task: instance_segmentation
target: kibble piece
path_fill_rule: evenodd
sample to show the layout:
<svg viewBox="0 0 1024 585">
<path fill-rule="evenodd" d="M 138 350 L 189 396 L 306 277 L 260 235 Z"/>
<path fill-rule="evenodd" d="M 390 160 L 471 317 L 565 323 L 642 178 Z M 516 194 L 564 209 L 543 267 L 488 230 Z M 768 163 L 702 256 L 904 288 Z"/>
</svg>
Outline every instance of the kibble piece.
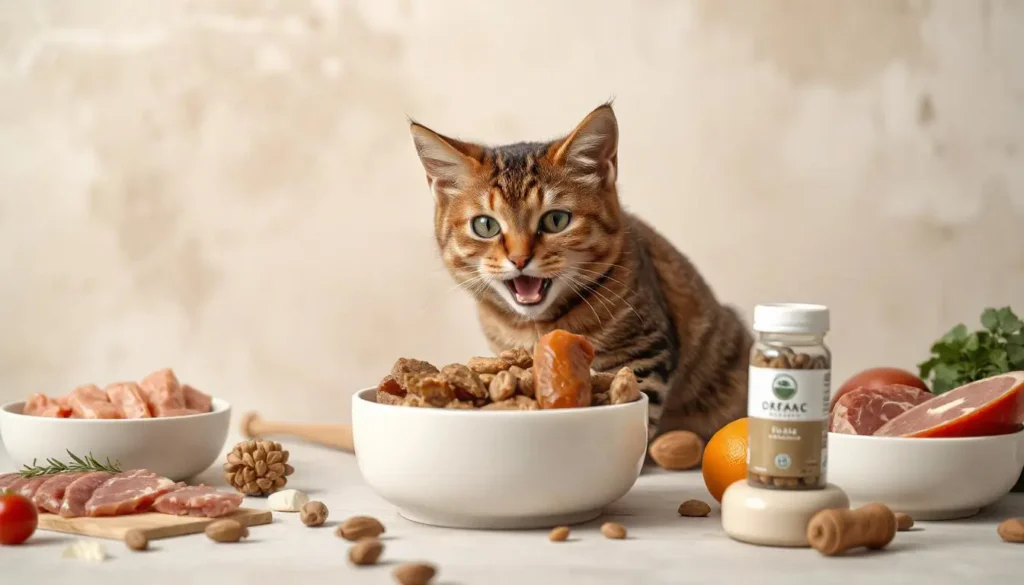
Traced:
<svg viewBox="0 0 1024 585">
<path fill-rule="evenodd" d="M 407 377 L 408 393 L 415 395 L 420 396 L 428 406 L 438 407 L 442 407 L 455 399 L 455 392 L 445 379 L 440 373 L 435 373 L 431 374 L 417 374 Z"/>
<path fill-rule="evenodd" d="M 601 527 L 601 532 L 606 538 L 613 539 L 622 539 L 626 538 L 627 532 L 625 527 L 621 524 L 613 522 L 606 522 Z"/>
<path fill-rule="evenodd" d="M 1013 518 L 1002 521 L 997 527 L 997 533 L 1003 541 L 1013 543 L 1024 543 L 1024 519 L 1020 518 Z"/>
<path fill-rule="evenodd" d="M 549 540 L 553 542 L 561 542 L 567 540 L 570 533 L 569 527 L 565 526 L 560 526 L 553 528 L 549 534 Z"/>
<path fill-rule="evenodd" d="M 705 517 L 709 515 L 711 511 L 710 506 L 705 502 L 700 500 L 692 499 L 683 502 L 679 507 L 678 512 L 680 516 L 693 517 Z"/>
<path fill-rule="evenodd" d="M 591 372 L 591 381 L 593 389 L 593 392 L 598 393 L 608 392 L 610 390 L 612 382 L 615 377 L 615 374 L 610 372 Z"/>
<path fill-rule="evenodd" d="M 609 392 L 612 404 L 622 404 L 632 402 L 638 400 L 640 396 L 639 384 L 632 369 L 628 367 L 622 367 L 615 375 L 611 383 Z"/>
<path fill-rule="evenodd" d="M 379 384 L 376 395 L 376 402 L 383 404 L 400 404 L 402 399 L 407 393 L 390 374 L 383 378 Z"/>
<path fill-rule="evenodd" d="M 481 380 L 478 374 L 462 364 L 449 364 L 442 368 L 441 375 L 453 391 L 456 398 L 461 401 L 472 402 L 481 402 L 486 400 L 488 395 L 488 389 Z"/>
<path fill-rule="evenodd" d="M 356 541 L 366 537 L 378 537 L 385 532 L 385 528 L 377 519 L 367 516 L 354 516 L 346 519 L 336 530 L 336 535 L 350 541 Z"/>
<path fill-rule="evenodd" d="M 405 563 L 394 568 L 393 575 L 398 582 L 402 585 L 426 585 L 433 579 L 437 572 L 436 567 L 430 564 L 424 563 Z"/>
<path fill-rule="evenodd" d="M 913 519 L 910 515 L 900 512 L 896 512 L 895 516 L 897 523 L 897 531 L 905 531 L 909 530 L 913 527 L 914 523 Z"/>
<path fill-rule="evenodd" d="M 205 532 L 210 539 L 220 543 L 237 542 L 243 538 L 248 537 L 249 533 L 247 527 L 236 520 L 230 519 L 222 519 L 211 523 L 206 527 Z"/>
<path fill-rule="evenodd" d="M 509 368 L 512 365 L 500 358 L 490 357 L 473 357 L 468 360 L 467 365 L 470 369 L 479 374 L 496 374 Z"/>
<path fill-rule="evenodd" d="M 377 564 L 383 550 L 383 545 L 379 539 L 375 537 L 365 537 L 358 540 L 349 550 L 349 559 L 353 564 L 361 566 Z"/>
<path fill-rule="evenodd" d="M 602 406 L 611 404 L 611 398 L 609 392 L 595 392 L 592 396 L 591 406 Z"/>
<path fill-rule="evenodd" d="M 148 538 L 140 529 L 130 529 L 125 535 L 125 543 L 128 548 L 135 551 L 145 551 L 148 547 Z"/>
<path fill-rule="evenodd" d="M 517 366 L 521 369 L 527 369 L 531 367 L 533 363 L 533 358 L 530 352 L 522 348 L 513 348 L 515 349 L 506 350 L 501 352 L 498 357 L 513 366 Z"/>
<path fill-rule="evenodd" d="M 407 378 L 413 375 L 439 373 L 439 370 L 431 364 L 425 361 L 409 358 L 399 358 L 394 364 L 390 373 L 392 378 L 404 389 L 408 390 Z"/>
<path fill-rule="evenodd" d="M 508 371 L 503 371 L 496 374 L 490 385 L 489 391 L 492 402 L 500 402 L 509 399 L 515 394 L 516 388 L 516 378 Z"/>
<path fill-rule="evenodd" d="M 322 502 L 316 501 L 308 501 L 300 508 L 300 517 L 302 522 L 307 526 L 314 527 L 323 525 L 328 517 L 328 509 Z"/>
</svg>

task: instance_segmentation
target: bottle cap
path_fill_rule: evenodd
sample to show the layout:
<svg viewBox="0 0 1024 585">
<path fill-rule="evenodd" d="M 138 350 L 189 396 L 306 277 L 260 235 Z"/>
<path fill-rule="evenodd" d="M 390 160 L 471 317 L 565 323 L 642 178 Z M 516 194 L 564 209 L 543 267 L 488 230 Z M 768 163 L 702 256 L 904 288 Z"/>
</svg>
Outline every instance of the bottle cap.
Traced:
<svg viewBox="0 0 1024 585">
<path fill-rule="evenodd" d="M 828 308 L 822 305 L 795 303 L 775 303 L 771 304 L 760 304 L 755 307 L 753 327 L 757 332 L 822 334 L 829 330 L 830 324 Z"/>
</svg>

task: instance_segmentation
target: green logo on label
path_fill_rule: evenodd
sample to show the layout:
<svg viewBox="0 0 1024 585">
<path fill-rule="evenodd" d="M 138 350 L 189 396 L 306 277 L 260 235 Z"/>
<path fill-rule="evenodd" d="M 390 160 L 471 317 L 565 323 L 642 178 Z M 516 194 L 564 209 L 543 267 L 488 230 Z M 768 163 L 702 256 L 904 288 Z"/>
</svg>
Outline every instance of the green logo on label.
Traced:
<svg viewBox="0 0 1024 585">
<path fill-rule="evenodd" d="M 785 374 L 778 374 L 773 381 L 772 391 L 776 398 L 783 401 L 791 399 L 797 393 L 797 385 L 796 381 L 792 376 Z"/>
</svg>

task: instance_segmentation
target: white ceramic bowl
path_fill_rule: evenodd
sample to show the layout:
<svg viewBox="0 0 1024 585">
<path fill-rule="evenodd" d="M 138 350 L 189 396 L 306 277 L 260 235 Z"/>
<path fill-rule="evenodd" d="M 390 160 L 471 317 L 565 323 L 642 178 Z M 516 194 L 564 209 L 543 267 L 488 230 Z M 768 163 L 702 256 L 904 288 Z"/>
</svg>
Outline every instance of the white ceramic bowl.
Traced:
<svg viewBox="0 0 1024 585">
<path fill-rule="evenodd" d="M 217 460 L 224 446 L 229 428 L 231 409 L 227 402 L 213 397 L 212 412 L 178 417 L 107 420 L 41 417 L 21 414 L 25 402 L 9 403 L 0 408 L 0 436 L 9 457 L 18 468 L 36 460 L 41 463 L 50 457 L 68 463 L 68 451 L 79 456 L 91 454 L 101 462 L 108 458 L 119 462 L 122 469 L 144 468 L 179 482 L 201 473 Z"/>
<path fill-rule="evenodd" d="M 982 508 L 995 502 L 1010 492 L 1024 468 L 1024 429 L 1014 434 L 966 438 L 910 438 L 862 436 L 828 433 L 828 480 L 845 490 L 853 507 L 872 502 L 884 503 L 895 511 L 907 513 L 917 520 L 949 520 L 973 516 Z"/>
<path fill-rule="evenodd" d="M 648 397 L 628 404 L 572 409 L 525 411 L 486 411 L 404 407 L 375 403 L 375 389 L 367 389 L 353 395 L 353 435 L 357 462 L 366 482 L 378 495 L 397 507 L 402 516 L 412 521 L 437 526 L 479 529 L 524 529 L 585 522 L 598 517 L 604 507 L 625 495 L 638 479 L 645 457 L 647 442 Z"/>
</svg>

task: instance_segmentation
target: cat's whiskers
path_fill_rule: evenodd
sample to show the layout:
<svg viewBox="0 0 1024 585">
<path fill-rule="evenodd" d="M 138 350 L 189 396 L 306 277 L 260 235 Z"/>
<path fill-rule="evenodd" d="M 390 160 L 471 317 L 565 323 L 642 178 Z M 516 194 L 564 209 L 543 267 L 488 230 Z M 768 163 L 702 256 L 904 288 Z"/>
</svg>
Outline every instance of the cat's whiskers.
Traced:
<svg viewBox="0 0 1024 585">
<path fill-rule="evenodd" d="M 589 288 L 586 283 L 581 282 L 574 279 L 570 275 L 566 275 L 567 279 L 571 280 L 574 284 L 582 289 L 589 289 L 592 293 L 596 295 L 599 301 L 608 313 L 609 317 L 614 318 L 614 314 L 612 310 L 614 306 L 614 302 L 606 297 L 598 291 L 592 288 Z"/>
<path fill-rule="evenodd" d="M 607 273 L 596 271 L 591 270 L 583 268 L 577 266 L 573 269 L 580 271 L 590 273 L 595 275 L 599 278 L 603 278 L 612 281 L 621 285 L 625 288 L 630 292 L 633 292 L 626 283 L 607 275 Z"/>
<path fill-rule="evenodd" d="M 618 268 L 627 272 L 627 273 L 631 273 L 633 271 L 628 268 L 620 264 L 614 263 L 600 262 L 585 261 L 577 263 L 579 264 L 585 265 L 606 266 L 611 267 Z"/>
<path fill-rule="evenodd" d="M 564 275 L 560 275 L 559 279 L 566 283 L 567 286 L 581 298 L 591 309 L 598 321 L 599 326 L 603 326 L 601 319 L 596 310 L 593 306 L 581 293 L 574 285 L 571 279 Z"/>
<path fill-rule="evenodd" d="M 606 290 L 617 297 L 620 300 L 637 316 L 642 326 L 645 324 L 643 318 L 637 310 L 621 295 L 598 281 L 594 278 L 583 274 L 578 274 L 579 277 L 584 280 L 584 282 L 598 286 Z M 627 291 L 632 292 L 628 288 Z"/>
</svg>

